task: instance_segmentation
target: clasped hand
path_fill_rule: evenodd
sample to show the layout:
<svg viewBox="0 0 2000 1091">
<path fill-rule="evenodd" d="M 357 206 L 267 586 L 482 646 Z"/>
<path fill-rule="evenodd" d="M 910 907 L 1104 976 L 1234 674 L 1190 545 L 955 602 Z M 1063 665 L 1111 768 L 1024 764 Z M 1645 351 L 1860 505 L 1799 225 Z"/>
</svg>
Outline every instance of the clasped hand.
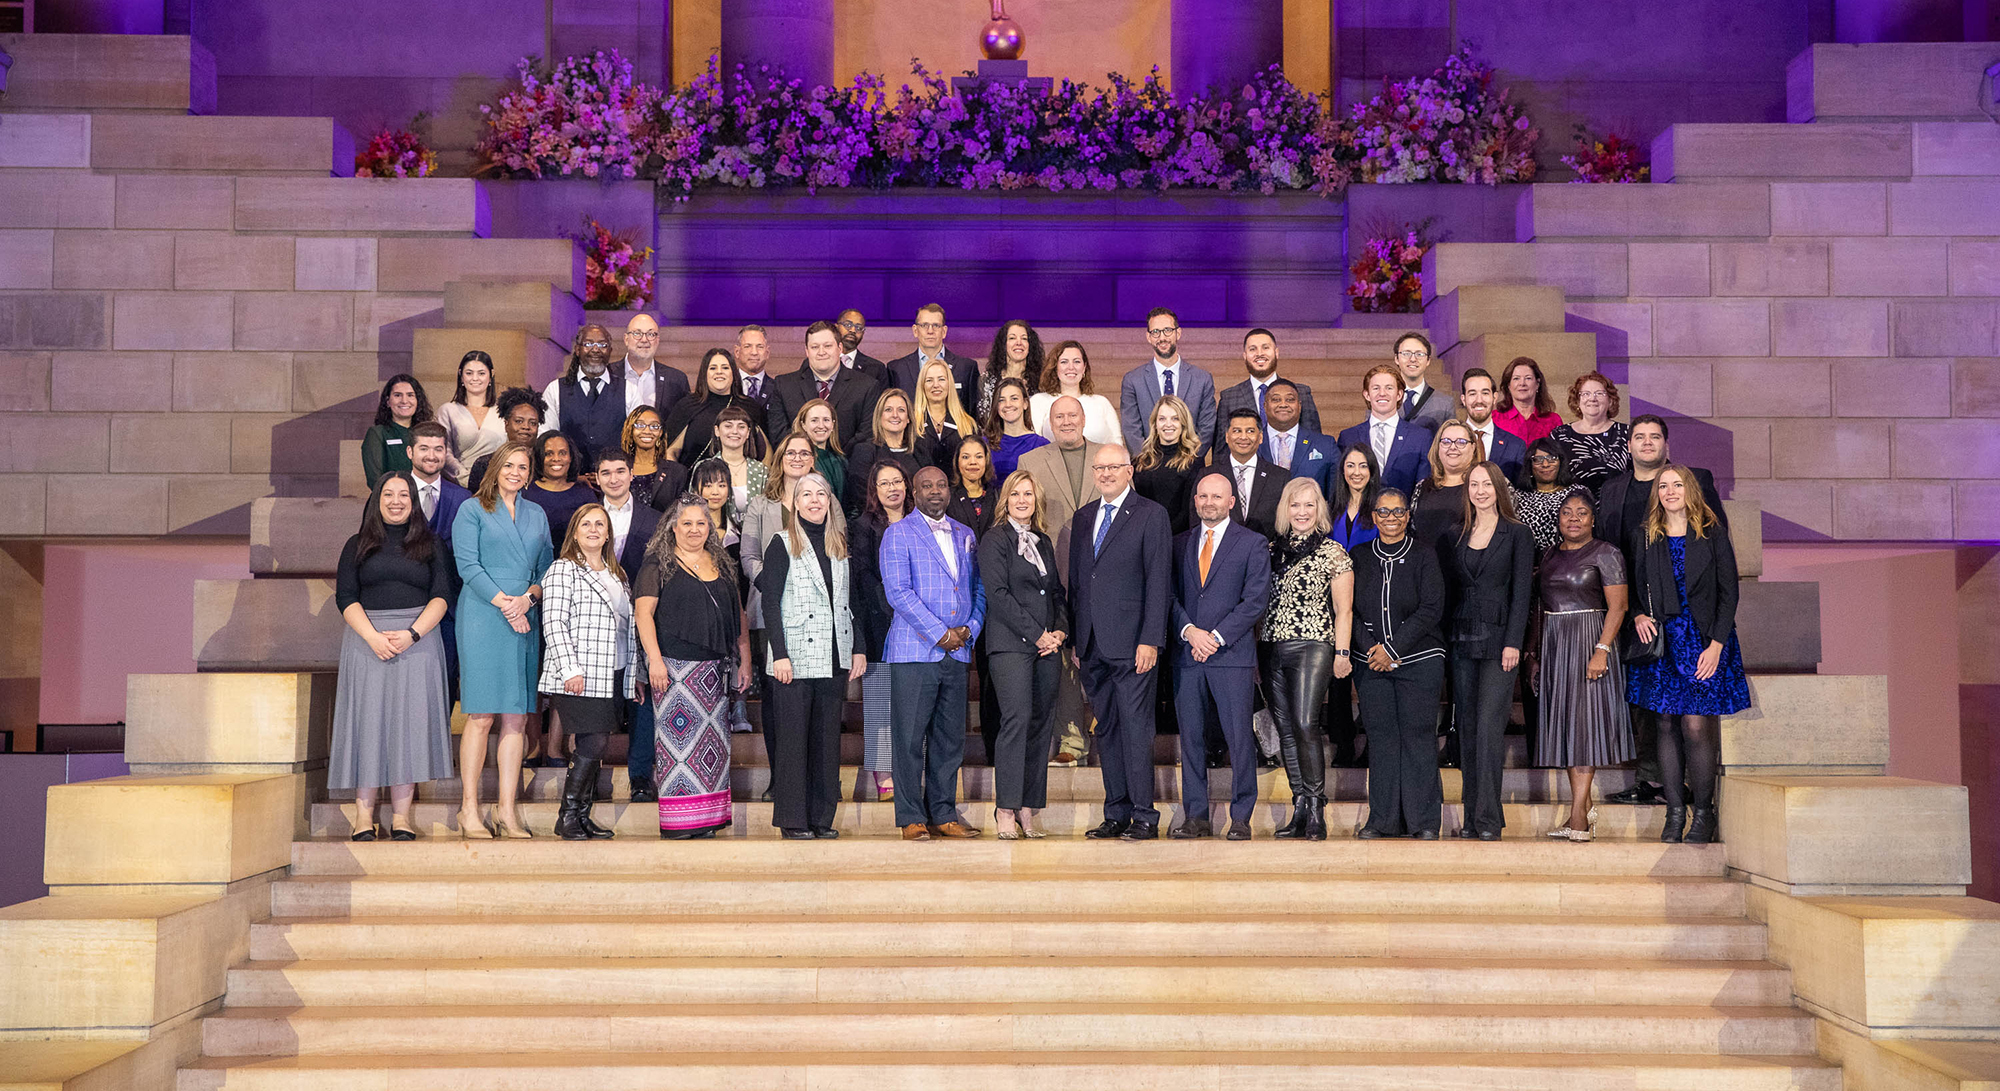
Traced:
<svg viewBox="0 0 2000 1091">
<path fill-rule="evenodd" d="M 937 642 L 937 646 L 947 653 L 954 652 L 961 649 L 970 639 L 969 627 L 959 626 L 947 630 L 946 634 Z"/>
</svg>

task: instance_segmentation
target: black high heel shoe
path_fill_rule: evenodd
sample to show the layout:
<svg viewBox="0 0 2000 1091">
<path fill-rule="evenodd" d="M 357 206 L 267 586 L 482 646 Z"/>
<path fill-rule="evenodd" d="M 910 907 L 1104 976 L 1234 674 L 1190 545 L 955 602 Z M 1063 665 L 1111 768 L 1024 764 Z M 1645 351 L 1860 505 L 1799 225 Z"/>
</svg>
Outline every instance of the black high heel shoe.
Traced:
<svg viewBox="0 0 2000 1091">
<path fill-rule="evenodd" d="M 1665 810 L 1665 823 L 1660 839 L 1664 843 L 1683 843 L 1684 833 L 1687 817 L 1687 807 L 1668 806 Z"/>
</svg>

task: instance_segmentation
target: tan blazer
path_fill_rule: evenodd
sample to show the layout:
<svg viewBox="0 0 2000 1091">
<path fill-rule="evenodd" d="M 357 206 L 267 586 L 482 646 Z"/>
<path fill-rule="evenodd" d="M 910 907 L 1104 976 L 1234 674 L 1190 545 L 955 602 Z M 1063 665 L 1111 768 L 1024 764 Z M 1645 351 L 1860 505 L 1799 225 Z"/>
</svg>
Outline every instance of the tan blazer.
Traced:
<svg viewBox="0 0 2000 1091">
<path fill-rule="evenodd" d="M 1088 466 L 1102 445 L 1086 441 L 1084 457 L 1086 470 L 1083 495 L 1079 496 L 1072 489 L 1062 453 L 1052 442 L 1021 455 L 1018 467 L 1028 472 L 1035 481 L 1043 497 L 1043 514 L 1055 547 L 1055 556 L 1060 573 L 1066 584 L 1068 576 L 1070 525 L 1075 511 L 1083 504 L 1097 499 Z"/>
</svg>

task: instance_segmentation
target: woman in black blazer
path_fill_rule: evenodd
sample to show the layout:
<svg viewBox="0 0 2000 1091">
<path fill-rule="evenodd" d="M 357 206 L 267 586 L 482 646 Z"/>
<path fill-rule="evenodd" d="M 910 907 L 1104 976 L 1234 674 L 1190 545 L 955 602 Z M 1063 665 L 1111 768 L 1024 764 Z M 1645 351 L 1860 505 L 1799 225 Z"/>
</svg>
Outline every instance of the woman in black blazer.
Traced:
<svg viewBox="0 0 2000 1091">
<path fill-rule="evenodd" d="M 1628 675 L 1629 702 L 1660 715 L 1658 750 L 1667 803 L 1662 842 L 1714 842 L 1718 831 L 1715 799 L 1719 762 L 1720 717 L 1750 708 L 1751 702 L 1734 622 L 1739 596 L 1739 574 L 1728 529 L 1705 501 L 1697 479 L 1688 468 L 1669 463 L 1656 476 L 1648 516 L 1636 535 L 1634 627 L 1640 641 L 1651 641 L 1657 628 L 1666 630 L 1665 652 L 1656 660 L 1634 666 Z"/>
<path fill-rule="evenodd" d="M 1461 533 L 1446 549 L 1445 562 L 1449 569 L 1454 719 L 1460 734 L 1464 818 L 1455 836 L 1490 841 L 1499 840 L 1504 823 L 1501 794 L 1505 736 L 1530 609 L 1535 543 L 1532 532 L 1516 518 L 1504 471 L 1490 461 L 1475 464 L 1467 475 Z"/>
<path fill-rule="evenodd" d="M 1053 731 L 1061 649 L 1067 640 L 1069 624 L 1065 593 L 1043 517 L 1043 502 L 1036 482 L 1027 471 L 1016 470 L 1002 483 L 1000 516 L 979 542 L 978 560 L 987 603 L 984 637 L 1000 718 L 992 761 L 995 772 L 996 819 L 999 839 L 1040 838 L 1044 834 L 1031 825 L 1037 811 L 1046 805 L 1048 763 Z"/>
<path fill-rule="evenodd" d="M 1366 650 L 1366 669 L 1354 672 L 1363 725 L 1369 737 L 1369 819 L 1356 833 L 1358 840 L 1410 835 L 1420 840 L 1437 840 L 1443 798 L 1436 749 L 1437 715 L 1446 666 L 1441 631 L 1447 592 L 1435 549 L 1410 535 L 1411 504 L 1402 491 L 1387 487 L 1380 492 L 1373 514 L 1379 536 L 1353 550 L 1355 647 Z"/>
</svg>

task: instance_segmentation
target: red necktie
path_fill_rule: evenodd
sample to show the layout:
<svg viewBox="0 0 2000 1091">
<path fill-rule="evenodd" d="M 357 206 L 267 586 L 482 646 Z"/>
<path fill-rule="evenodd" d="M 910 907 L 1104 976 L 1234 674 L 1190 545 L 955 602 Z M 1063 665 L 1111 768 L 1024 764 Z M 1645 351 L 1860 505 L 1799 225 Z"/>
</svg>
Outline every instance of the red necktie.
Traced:
<svg viewBox="0 0 2000 1091">
<path fill-rule="evenodd" d="M 830 401 L 830 392 L 831 380 L 820 380 L 817 384 L 818 398 Z"/>
</svg>

